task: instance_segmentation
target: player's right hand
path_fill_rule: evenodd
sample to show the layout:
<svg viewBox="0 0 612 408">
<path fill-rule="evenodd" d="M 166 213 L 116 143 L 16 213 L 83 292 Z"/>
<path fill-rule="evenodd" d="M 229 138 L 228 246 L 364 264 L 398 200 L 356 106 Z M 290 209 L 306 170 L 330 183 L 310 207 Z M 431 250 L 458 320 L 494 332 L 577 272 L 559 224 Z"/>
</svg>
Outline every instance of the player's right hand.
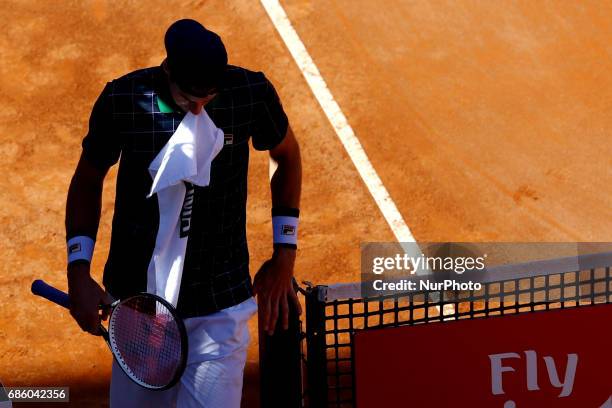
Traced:
<svg viewBox="0 0 612 408">
<path fill-rule="evenodd" d="M 110 304 L 112 299 L 96 281 L 92 279 L 89 272 L 90 266 L 88 263 L 75 263 L 68 266 L 68 285 L 70 301 L 70 313 L 83 331 L 96 335 L 100 335 L 99 326 L 100 322 L 99 305 L 104 304 Z"/>
</svg>

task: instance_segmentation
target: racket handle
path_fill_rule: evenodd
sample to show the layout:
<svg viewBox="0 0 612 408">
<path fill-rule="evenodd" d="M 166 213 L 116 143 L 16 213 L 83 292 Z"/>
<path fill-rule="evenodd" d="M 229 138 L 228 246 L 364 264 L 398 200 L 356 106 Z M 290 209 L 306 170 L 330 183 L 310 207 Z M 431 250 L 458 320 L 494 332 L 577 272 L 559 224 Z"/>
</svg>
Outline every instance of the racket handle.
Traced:
<svg viewBox="0 0 612 408">
<path fill-rule="evenodd" d="M 33 294 L 40 296 L 48 300 L 66 308 L 69 308 L 69 295 L 47 284 L 42 280 L 35 280 L 31 286 L 31 290 Z"/>
</svg>

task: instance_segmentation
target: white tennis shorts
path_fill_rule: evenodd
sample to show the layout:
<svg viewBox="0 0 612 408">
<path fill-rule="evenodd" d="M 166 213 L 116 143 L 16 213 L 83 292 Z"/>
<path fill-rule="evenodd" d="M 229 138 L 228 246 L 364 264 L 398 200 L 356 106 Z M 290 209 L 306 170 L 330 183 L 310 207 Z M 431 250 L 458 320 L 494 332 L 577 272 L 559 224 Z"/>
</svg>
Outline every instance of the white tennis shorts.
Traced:
<svg viewBox="0 0 612 408">
<path fill-rule="evenodd" d="M 110 408 L 152 407 L 205 408 L 240 408 L 243 380 L 243 373 L 246 360 L 247 348 L 250 339 L 247 321 L 257 312 L 257 304 L 252 297 L 242 303 L 206 316 L 186 319 L 185 324 L 188 336 L 189 348 L 186 370 L 177 385 L 165 391 L 153 391 L 144 389 L 131 381 L 124 373 L 117 363 L 113 360 L 110 394 Z"/>
</svg>

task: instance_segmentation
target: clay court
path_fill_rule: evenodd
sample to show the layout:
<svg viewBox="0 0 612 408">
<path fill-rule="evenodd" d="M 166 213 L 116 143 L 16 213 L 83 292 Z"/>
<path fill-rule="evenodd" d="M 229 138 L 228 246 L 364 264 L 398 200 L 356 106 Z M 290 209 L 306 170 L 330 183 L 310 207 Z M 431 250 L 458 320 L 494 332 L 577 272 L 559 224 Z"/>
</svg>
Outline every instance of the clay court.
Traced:
<svg viewBox="0 0 612 408">
<path fill-rule="evenodd" d="M 612 228 L 612 90 L 611 5 L 593 1 L 412 1 L 284 1 L 280 2 L 416 241 L 610 241 Z M 397 239 L 261 3 L 254 0 L 111 2 L 96 0 L 61 2 L 9 0 L 0 12 L 4 28 L 0 36 L 0 125 L 1 149 L 0 246 L 3 257 L 0 276 L 0 380 L 8 386 L 68 385 L 71 389 L 71 406 L 106 407 L 111 359 L 103 340 L 82 333 L 67 313 L 29 294 L 30 282 L 38 277 L 66 290 L 65 273 L 64 207 L 67 189 L 78 158 L 92 105 L 106 82 L 135 69 L 159 64 L 164 57 L 163 34 L 170 23 L 179 18 L 194 18 L 222 36 L 228 50 L 230 63 L 265 72 L 276 87 L 302 149 L 304 180 L 297 278 L 321 284 L 359 280 L 360 243 Z M 256 270 L 271 252 L 270 204 L 267 155 L 252 151 L 249 178 L 248 227 L 252 272 Z M 116 168 L 106 180 L 102 220 L 92 270 L 100 279 L 109 241 Z M 255 319 L 251 323 L 252 338 L 245 378 L 245 407 L 257 406 L 257 331 Z"/>
</svg>

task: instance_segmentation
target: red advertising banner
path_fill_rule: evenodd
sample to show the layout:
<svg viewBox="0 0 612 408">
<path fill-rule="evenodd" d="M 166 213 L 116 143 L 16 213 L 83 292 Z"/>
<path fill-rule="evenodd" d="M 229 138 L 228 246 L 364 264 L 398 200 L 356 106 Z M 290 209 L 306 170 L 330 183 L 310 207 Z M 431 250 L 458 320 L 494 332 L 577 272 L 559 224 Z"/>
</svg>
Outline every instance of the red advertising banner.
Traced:
<svg viewBox="0 0 612 408">
<path fill-rule="evenodd" d="M 612 408 L 612 304 L 512 315 L 360 331 L 354 335 L 354 353 L 355 387 L 357 408 L 401 407 L 456 408 L 470 407 L 505 408 Z"/>
</svg>

